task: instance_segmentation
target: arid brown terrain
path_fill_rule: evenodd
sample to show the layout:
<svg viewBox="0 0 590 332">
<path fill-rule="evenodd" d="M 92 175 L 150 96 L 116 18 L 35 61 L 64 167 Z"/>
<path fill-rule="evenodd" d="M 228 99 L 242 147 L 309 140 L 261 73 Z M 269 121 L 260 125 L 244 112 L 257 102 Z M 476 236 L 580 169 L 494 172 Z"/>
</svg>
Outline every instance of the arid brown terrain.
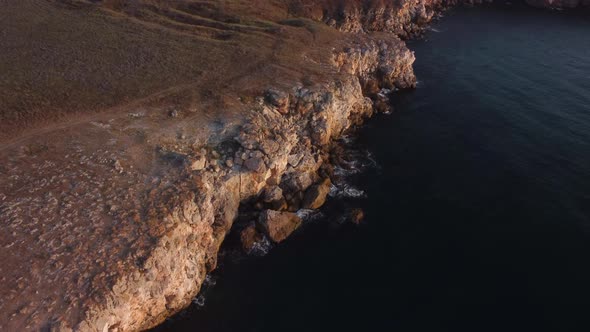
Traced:
<svg viewBox="0 0 590 332">
<path fill-rule="evenodd" d="M 234 0 L 202 1 L 186 0 L 6 0 L 0 2 L 0 210 L 2 261 L 0 268 L 0 331 L 134 331 L 150 328 L 187 306 L 198 292 L 207 272 L 215 268 L 218 249 L 236 219 L 240 204 L 256 201 L 256 215 L 243 229 L 245 247 L 265 236 L 279 243 L 300 224 L 296 210 L 319 207 L 325 201 L 331 173 L 329 162 L 331 141 L 375 111 L 389 110 L 388 95 L 396 89 L 416 86 L 412 66 L 414 56 L 401 39 L 417 36 L 437 12 L 455 1 L 405 0 L 388 1 Z"/>
</svg>

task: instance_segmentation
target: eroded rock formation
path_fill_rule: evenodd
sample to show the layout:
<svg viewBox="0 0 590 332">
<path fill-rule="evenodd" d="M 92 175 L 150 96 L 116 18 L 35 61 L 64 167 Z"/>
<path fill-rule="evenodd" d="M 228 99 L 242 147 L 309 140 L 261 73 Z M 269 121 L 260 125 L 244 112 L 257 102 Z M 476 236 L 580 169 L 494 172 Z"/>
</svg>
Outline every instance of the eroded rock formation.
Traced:
<svg viewBox="0 0 590 332">
<path fill-rule="evenodd" d="M 152 327 L 190 304 L 210 270 L 215 268 L 219 248 L 235 221 L 241 204 L 252 204 L 258 215 L 241 233 L 246 250 L 266 235 L 278 243 L 300 225 L 297 209 L 321 207 L 328 191 L 330 142 L 377 111 L 388 111 L 387 97 L 393 90 L 414 87 L 417 82 L 411 66 L 416 58 L 401 39 L 418 35 L 439 9 L 455 1 L 402 0 L 394 1 L 253 1 L 246 6 L 237 2 L 93 1 L 71 0 L 40 2 L 25 0 L 4 10 L 51 13 L 85 20 L 83 26 L 117 26 L 119 36 L 149 34 L 162 37 L 161 44 L 175 38 L 187 43 L 169 44 L 140 56 L 157 60 L 144 62 L 154 67 L 174 56 L 165 52 L 176 45 L 179 50 L 199 44 L 217 57 L 201 57 L 202 66 L 193 69 L 190 55 L 186 55 L 189 76 L 180 67 L 162 83 L 155 79 L 132 91 L 137 99 L 130 103 L 119 94 L 132 93 L 114 83 L 142 70 L 157 73 L 148 66 L 134 66 L 133 60 L 108 53 L 95 61 L 111 66 L 109 55 L 119 60 L 115 72 L 74 73 L 66 68 L 64 76 L 101 91 L 71 103 L 67 85 L 61 101 L 40 98 L 27 104 L 17 98 L 6 100 L 5 107 L 38 109 L 45 105 L 57 110 L 62 123 L 44 126 L 39 112 L 14 113 L 14 123 L 27 122 L 34 115 L 35 126 L 5 139 L 0 154 L 0 213 L 3 230 L 0 239 L 3 255 L 0 292 L 0 330 L 103 331 L 136 331 Z M 29 83 L 3 90 L 16 92 L 38 84 L 55 94 L 66 80 L 37 66 Z M 111 110 L 63 122 L 71 106 L 104 108 L 108 105 L 97 101 L 101 93 L 110 95 L 108 106 L 120 105 Z M 46 61 L 57 61 L 43 44 L 38 48 Z M 363 216 L 358 210 L 351 218 L 359 223 Z M 81 26 L 65 34 L 84 33 Z M 48 85 L 37 80 L 37 76 L 48 77 Z M 101 52 L 108 40 L 100 39 Z"/>
<path fill-rule="evenodd" d="M 259 23 L 242 24 L 234 38 L 244 45 L 250 37 L 260 32 L 259 50 L 237 49 L 211 41 L 211 47 L 228 47 L 228 53 L 262 52 L 270 57 L 251 68 L 248 63 L 236 68 L 235 86 L 211 92 L 201 79 L 144 101 L 71 122 L 45 127 L 3 141 L 0 185 L 0 208 L 4 232 L 0 239 L 3 250 L 0 326 L 2 330 L 108 331 L 131 331 L 149 328 L 191 303 L 208 271 L 215 268 L 218 250 L 236 218 L 241 201 L 259 201 L 265 211 L 256 224 L 275 242 L 281 241 L 300 224 L 293 213 L 303 206 L 307 190 L 324 179 L 330 141 L 374 112 L 372 98 L 383 91 L 414 86 L 413 55 L 396 35 L 346 34 L 307 20 L 283 22 L 289 15 L 285 7 L 283 16 L 270 12 L 268 18 L 279 22 L 275 26 L 259 28 Z M 133 30 L 137 21 L 128 21 L 127 14 L 139 18 L 139 29 L 151 29 L 158 18 L 151 13 L 170 16 L 169 8 L 150 8 L 144 12 L 123 6 L 104 9 L 83 1 L 42 3 L 24 1 L 11 9 L 27 8 L 27 12 L 61 10 L 61 14 L 85 17 L 85 28 L 98 19 Z M 170 100 L 188 95 L 201 90 L 192 103 L 170 104 Z M 194 22 L 197 30 L 183 31 L 174 38 L 184 38 L 186 31 L 208 37 L 209 30 Z M 322 186 L 312 206 L 319 207 L 325 190 Z M 216 29 L 230 25 L 223 16 Z M 190 12 L 206 15 L 200 6 Z M 309 45 L 310 38 L 318 39 L 317 46 Z M 224 8 L 226 14 L 243 9 Z M 283 4 L 273 9 L 280 13 Z M 252 233 L 253 240 L 262 233 Z M 211 107 L 220 109 L 208 114 Z"/>
</svg>

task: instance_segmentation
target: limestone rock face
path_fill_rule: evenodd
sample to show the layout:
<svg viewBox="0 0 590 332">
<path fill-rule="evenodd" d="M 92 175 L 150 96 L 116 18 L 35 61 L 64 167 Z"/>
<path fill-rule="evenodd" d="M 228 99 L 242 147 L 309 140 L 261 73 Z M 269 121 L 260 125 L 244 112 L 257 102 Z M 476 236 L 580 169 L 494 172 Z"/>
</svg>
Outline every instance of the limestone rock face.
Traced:
<svg viewBox="0 0 590 332">
<path fill-rule="evenodd" d="M 266 167 L 262 158 L 258 157 L 254 157 L 245 161 L 244 166 L 249 170 L 255 172 L 260 173 L 264 172 L 265 168 Z"/>
<path fill-rule="evenodd" d="M 270 209 L 279 211 L 287 208 L 287 203 L 283 195 L 283 192 L 281 188 L 277 186 L 272 186 L 265 189 L 263 196 L 263 201 Z"/>
<path fill-rule="evenodd" d="M 412 67 L 416 58 L 401 39 L 419 35 L 440 8 L 460 2 L 478 3 L 482 1 L 428 0 L 372 1 L 340 0 L 226 1 L 222 8 L 215 2 L 207 2 L 216 9 L 183 15 L 202 6 L 186 6 L 174 11 L 158 10 L 127 20 L 133 6 L 138 14 L 158 7 L 148 0 L 129 1 L 134 5 L 103 11 L 101 1 L 22 1 L 0 5 L 0 12 L 27 8 L 24 23 L 32 10 L 47 13 L 42 21 L 63 17 L 74 18 L 90 12 L 78 26 L 122 27 L 131 34 L 116 34 L 134 40 L 142 33 L 155 34 L 155 41 L 179 40 L 175 53 L 187 49 L 178 68 L 158 62 L 176 58 L 179 54 L 156 57 L 167 49 L 146 43 L 142 58 L 153 58 L 152 67 L 163 67 L 172 74 L 143 100 L 127 101 L 128 93 L 119 86 L 134 86 L 68 74 L 53 83 L 57 88 L 67 81 L 88 83 L 104 100 L 103 92 L 110 91 L 125 98 L 124 107 L 55 127 L 5 143 L 0 148 L 0 227 L 0 246 L 3 251 L 0 290 L 0 331 L 138 331 L 148 329 L 189 305 L 199 291 L 207 273 L 216 267 L 219 248 L 237 217 L 240 205 L 260 198 L 263 210 L 257 224 L 275 242 L 281 242 L 300 226 L 302 220 L 293 212 L 302 206 L 317 208 L 325 202 L 330 180 L 317 184 L 322 177 L 332 141 L 377 111 L 388 112 L 388 92 L 417 85 Z M 121 61 L 107 68 L 92 67 L 97 74 L 104 69 L 117 80 L 150 66 L 134 66 L 135 59 L 123 56 Z M 526 0 L 533 6 L 571 8 L 590 5 L 590 0 Z M 239 234 L 246 251 L 263 237 L 253 223 Z M 16 95 L 13 101 L 27 113 L 30 105 L 50 105 L 43 100 L 35 101 L 28 95 Z M 39 38 L 39 55 L 58 56 L 57 64 L 68 63 L 47 44 L 52 38 Z M 309 30 L 283 24 L 286 13 L 311 26 Z M 195 20 L 191 18 L 225 11 L 228 19 Z M 8 19 L 8 33 L 0 35 L 0 43 L 20 30 Z M 193 47 L 209 39 L 214 39 L 200 58 Z M 209 65 L 182 76 L 188 63 Z M 167 21 L 166 29 L 146 29 L 141 20 L 150 20 L 148 27 Z M 182 6 L 185 1 L 158 1 L 158 6 Z M 264 20 L 282 28 L 245 24 Z M 358 222 L 364 217 L 361 210 L 351 215 L 352 222 Z M 122 47 L 99 47 L 94 50 L 107 49 L 112 56 Z M 72 102 L 68 107 L 85 111 L 83 103 Z M 65 91 L 63 100 L 79 94 L 75 91 Z M 40 68 L 31 69 L 31 62 L 26 62 L 26 71 L 36 73 Z M 73 49 L 86 50 L 87 39 Z M 110 36 L 87 31 L 78 35 Z M 163 77 L 155 71 L 141 77 Z M 189 22 L 207 23 L 191 29 Z M 7 48 L 24 43 L 18 39 Z M 181 100 L 187 105 L 168 104 Z M 174 26 L 183 26 L 177 35 Z"/>
<path fill-rule="evenodd" d="M 267 188 L 264 193 L 264 201 L 268 203 L 279 200 L 283 199 L 283 192 L 280 187 L 276 186 L 268 188 Z"/>
<path fill-rule="evenodd" d="M 332 183 L 328 177 L 319 183 L 310 187 L 307 191 L 305 195 L 303 203 L 303 207 L 309 209 L 317 209 L 321 207 L 325 202 L 328 194 L 329 194 Z"/>
<path fill-rule="evenodd" d="M 375 95 L 383 88 L 389 89 L 400 88 L 408 88 L 415 87 L 416 83 L 416 79 L 411 69 L 415 59 L 414 54 L 405 45 L 398 40 L 392 39 L 377 39 L 355 45 L 335 54 L 334 59 L 335 64 L 340 70 L 351 74 L 355 73 L 359 76 L 363 90 L 371 96 Z M 397 58 L 395 62 L 389 61 L 393 58 Z"/>
<path fill-rule="evenodd" d="M 324 203 L 329 185 L 327 180 L 317 186 L 332 141 L 376 112 L 388 112 L 388 92 L 417 85 L 412 67 L 415 57 L 402 40 L 420 34 L 439 9 L 459 2 L 482 3 L 478 0 L 320 1 L 316 0 L 252 1 L 209 1 L 206 6 L 188 6 L 186 1 L 119 1 L 131 5 L 103 10 L 104 1 L 46 1 L 22 0 L 2 3 L 0 13 L 9 18 L 5 33 L 0 35 L 0 44 L 17 32 L 29 29 L 31 11 L 46 13 L 34 28 L 41 36 L 47 20 L 85 18 L 77 27 L 124 27 L 115 34 L 87 31 L 53 38 L 39 38 L 36 45 L 43 67 L 52 58 L 58 65 L 84 63 L 82 68 L 107 61 L 68 61 L 46 41 L 83 36 L 120 36 L 121 44 L 86 48 L 87 39 L 67 49 L 75 60 L 98 58 L 76 50 L 106 50 L 113 57 L 128 41 L 148 32 L 158 43 L 141 43 L 144 63 L 135 58 L 136 48 L 111 67 L 92 67 L 94 73 L 106 72 L 112 81 L 96 80 L 67 70 L 63 76 L 43 73 L 57 88 L 68 81 L 86 83 L 99 93 L 95 97 L 68 90 L 58 96 L 70 102 L 67 108 L 86 111 L 83 99 L 95 100 L 105 113 L 50 128 L 0 145 L 0 246 L 3 252 L 0 274 L 0 331 L 141 331 L 152 327 L 187 306 L 198 293 L 207 273 L 216 267 L 219 248 L 236 219 L 240 205 L 262 197 L 264 209 L 257 222 L 274 242 L 281 242 L 301 225 L 300 217 L 284 210 L 296 211 L 302 205 L 316 209 Z M 12 105 L 18 105 L 17 118 L 35 109 L 46 112 L 47 100 L 28 94 L 16 94 Z M 533 6 L 571 8 L 590 5 L 590 0 L 525 0 Z M 161 84 L 149 81 L 135 92 L 120 88 L 136 86 L 120 79 L 135 77 L 138 70 L 147 71 L 141 78 L 156 77 Z M 240 235 L 246 251 L 262 238 L 255 225 L 248 225 Z M 25 29 L 12 26 L 13 13 L 25 7 Z M 39 84 L 40 65 L 26 61 L 24 72 L 35 73 L 34 83 Z M 117 100 L 101 103 L 110 90 L 125 102 L 111 111 Z M 179 41 L 175 47 L 156 47 L 162 41 Z M 360 210 L 351 215 L 352 222 L 360 222 L 364 214 Z M 6 50 L 29 42 L 15 39 Z M 296 18 L 294 25 L 283 24 L 286 15 Z M 163 67 L 167 78 L 149 69 Z M 189 72 L 186 64 L 206 64 Z M 178 63 L 161 62 L 182 55 Z M 127 100 L 131 92 L 142 100 Z M 165 29 L 152 28 L 166 21 Z M 43 90 L 31 84 L 30 91 Z M 306 30 L 296 24 L 311 25 Z M 147 88 L 149 95 L 138 94 Z"/>
<path fill-rule="evenodd" d="M 260 214 L 259 222 L 271 240 L 277 243 L 281 242 L 284 240 L 301 225 L 302 220 L 297 214 L 289 212 L 282 212 L 270 210 L 266 210 Z"/>
<path fill-rule="evenodd" d="M 412 67 L 414 56 L 398 36 L 391 34 L 364 34 L 364 30 L 407 31 L 406 35 L 428 17 L 431 6 L 424 2 L 406 1 L 402 11 L 373 9 L 374 18 L 363 18 L 368 12 L 356 8 L 331 25 L 354 33 L 343 33 L 316 22 L 315 45 L 292 43 L 312 37 L 307 30 L 294 27 L 273 31 L 261 27 L 231 26 L 226 22 L 217 22 L 216 28 L 236 31 L 230 44 L 216 41 L 215 45 L 239 45 L 249 33 L 264 36 L 268 51 L 260 62 L 243 64 L 246 69 L 218 76 L 212 69 L 203 73 L 206 87 L 192 92 L 193 82 L 174 86 L 148 99 L 155 104 L 126 106 L 150 109 L 108 114 L 101 118 L 46 132 L 40 138 L 28 137 L 0 149 L 0 220 L 5 231 L 0 237 L 0 245 L 5 252 L 0 289 L 0 330 L 47 329 L 58 331 L 138 331 L 148 329 L 189 305 L 209 271 L 216 267 L 218 250 L 236 219 L 240 205 L 261 198 L 263 211 L 257 222 L 273 242 L 281 242 L 301 224 L 301 218 L 285 209 L 296 211 L 304 201 L 312 208 L 324 203 L 328 183 L 314 186 L 323 176 L 320 171 L 326 163 L 332 141 L 373 114 L 375 101 L 381 91 L 414 87 L 416 81 Z M 312 18 L 324 23 L 336 10 L 322 1 L 312 1 Z M 240 234 L 245 247 L 250 248 L 259 238 L 256 227 L 250 225 Z M 288 2 L 250 1 L 247 6 L 278 6 Z M 189 101 L 184 107 L 167 108 L 166 101 L 180 99 Z M 231 51 L 236 60 L 251 51 L 250 46 Z M 235 116 L 224 123 L 211 109 Z M 208 88 L 216 81 L 218 87 L 231 87 L 216 94 Z M 188 33 L 180 33 L 172 38 L 192 38 Z M 263 19 L 284 20 L 284 14 Z M 241 2 L 231 1 L 225 10 Z M 193 108 L 202 106 L 202 115 Z M 43 6 L 53 6 L 52 2 L 43 2 Z M 90 7 L 103 2 L 88 2 Z M 143 25 L 133 31 L 145 31 Z"/>
<path fill-rule="evenodd" d="M 316 10 L 309 8 L 323 8 L 323 15 L 320 19 L 327 24 L 343 31 L 353 32 L 374 31 L 384 31 L 392 33 L 404 38 L 408 38 L 420 34 L 424 25 L 432 19 L 437 10 L 444 6 L 462 1 L 446 0 L 416 0 L 363 2 L 355 1 L 342 1 L 333 5 L 328 5 L 312 0 L 299 0 L 304 3 L 300 13 L 314 20 L 313 14 Z M 314 19 L 319 19 L 317 14 Z"/>
</svg>

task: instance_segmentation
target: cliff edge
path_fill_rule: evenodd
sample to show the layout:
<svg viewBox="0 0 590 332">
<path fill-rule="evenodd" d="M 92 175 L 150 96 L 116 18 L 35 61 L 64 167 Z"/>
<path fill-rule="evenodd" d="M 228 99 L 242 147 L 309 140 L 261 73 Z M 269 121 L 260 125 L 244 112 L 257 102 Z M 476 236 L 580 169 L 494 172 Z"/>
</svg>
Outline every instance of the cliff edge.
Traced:
<svg viewBox="0 0 590 332">
<path fill-rule="evenodd" d="M 418 35 L 437 12 L 456 1 L 402 0 L 393 1 L 297 0 L 250 1 L 69 0 L 26 0 L 6 2 L 0 9 L 3 26 L 0 32 L 0 110 L 0 211 L 2 259 L 0 293 L 0 331 L 136 331 L 153 327 L 192 302 L 208 272 L 215 268 L 219 247 L 237 218 L 240 207 L 249 206 L 252 217 L 243 234 L 245 248 L 263 237 L 280 243 L 299 225 L 297 210 L 322 206 L 332 173 L 329 161 L 331 141 L 375 112 L 389 110 L 389 96 L 394 90 L 415 87 L 416 81 L 412 68 L 415 57 L 402 40 Z"/>
</svg>

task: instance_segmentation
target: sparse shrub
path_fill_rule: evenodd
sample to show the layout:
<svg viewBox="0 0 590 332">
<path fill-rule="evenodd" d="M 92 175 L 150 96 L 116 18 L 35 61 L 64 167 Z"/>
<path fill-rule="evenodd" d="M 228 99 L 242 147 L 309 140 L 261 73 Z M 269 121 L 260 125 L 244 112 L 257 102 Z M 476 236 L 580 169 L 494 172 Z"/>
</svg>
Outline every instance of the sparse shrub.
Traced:
<svg viewBox="0 0 590 332">
<path fill-rule="evenodd" d="M 280 24 L 289 26 L 298 27 L 304 27 L 308 24 L 307 23 L 305 20 L 301 19 L 287 19 L 279 22 Z"/>
</svg>

